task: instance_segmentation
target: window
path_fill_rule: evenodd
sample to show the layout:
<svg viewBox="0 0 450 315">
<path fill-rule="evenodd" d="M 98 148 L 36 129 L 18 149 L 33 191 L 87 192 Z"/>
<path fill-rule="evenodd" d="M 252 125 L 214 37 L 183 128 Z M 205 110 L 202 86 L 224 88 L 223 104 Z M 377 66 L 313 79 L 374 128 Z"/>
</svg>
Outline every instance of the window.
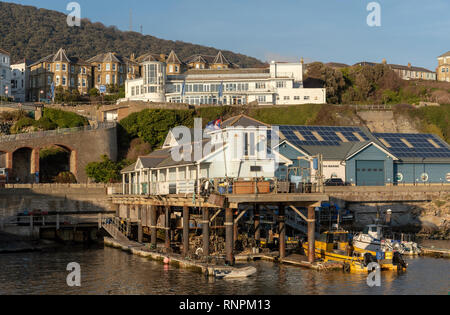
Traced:
<svg viewBox="0 0 450 315">
<path fill-rule="evenodd" d="M 258 97 L 258 101 L 259 103 L 263 103 L 266 102 L 266 96 L 264 95 L 259 95 Z"/>
<path fill-rule="evenodd" d="M 63 76 L 62 79 L 62 85 L 65 86 L 66 86 L 66 82 L 67 84 L 66 80 L 67 80 L 65 76 Z"/>
<path fill-rule="evenodd" d="M 85 74 L 86 74 L 86 69 L 84 66 L 82 69 L 82 73 Z"/>
<path fill-rule="evenodd" d="M 75 68 L 72 64 L 71 69 L 71 73 L 74 73 L 75 72 Z"/>
<path fill-rule="evenodd" d="M 170 65 L 169 68 L 169 72 L 172 73 L 173 71 L 173 65 Z"/>
<path fill-rule="evenodd" d="M 73 76 L 70 80 L 70 85 L 72 86 L 76 85 L 75 84 Z"/>
<path fill-rule="evenodd" d="M 309 100 L 310 98 L 310 96 L 304 96 L 304 100 Z"/>
<path fill-rule="evenodd" d="M 99 71 L 101 71 L 101 64 L 98 64 L 97 69 Z"/>
<path fill-rule="evenodd" d="M 48 85 L 51 85 L 52 81 L 52 77 L 50 76 L 49 75 L 47 79 L 49 79 L 47 81 Z"/>
<path fill-rule="evenodd" d="M 106 65 L 106 71 L 110 71 L 110 65 L 108 62 Z"/>
<path fill-rule="evenodd" d="M 101 77 L 99 74 L 97 77 L 97 83 L 101 83 Z"/>
<path fill-rule="evenodd" d="M 112 78 L 112 83 L 115 84 L 116 84 L 116 77 L 113 73 Z"/>
<path fill-rule="evenodd" d="M 50 72 L 51 70 L 51 64 L 47 64 L 47 71 Z"/>
<path fill-rule="evenodd" d="M 278 89 L 279 88 L 285 88 L 286 86 L 286 82 L 284 81 L 277 81 L 276 85 Z"/>
<path fill-rule="evenodd" d="M 116 64 L 114 64 L 112 65 L 113 71 L 116 71 Z"/>
<path fill-rule="evenodd" d="M 62 71 L 65 71 L 63 72 L 67 71 L 67 65 L 66 64 L 62 64 Z"/>
<path fill-rule="evenodd" d="M 300 96 L 294 96 L 294 100 L 300 100 Z"/>
<path fill-rule="evenodd" d="M 82 81 L 82 86 L 85 87 L 86 87 L 86 79 L 83 78 Z"/>
<path fill-rule="evenodd" d="M 284 96 L 284 100 L 286 101 L 291 99 L 290 98 L 289 96 Z"/>
<path fill-rule="evenodd" d="M 60 85 L 60 77 L 58 76 L 56 76 L 56 85 Z"/>
<path fill-rule="evenodd" d="M 111 80 L 110 82 L 110 76 L 108 73 L 106 76 L 105 82 L 106 84 L 110 84 Z"/>
<path fill-rule="evenodd" d="M 266 84 L 261 82 L 257 82 L 256 85 L 256 89 L 264 89 L 266 88 Z"/>
<path fill-rule="evenodd" d="M 60 69 L 60 65 L 58 62 L 55 66 L 56 71 L 59 71 Z"/>
</svg>

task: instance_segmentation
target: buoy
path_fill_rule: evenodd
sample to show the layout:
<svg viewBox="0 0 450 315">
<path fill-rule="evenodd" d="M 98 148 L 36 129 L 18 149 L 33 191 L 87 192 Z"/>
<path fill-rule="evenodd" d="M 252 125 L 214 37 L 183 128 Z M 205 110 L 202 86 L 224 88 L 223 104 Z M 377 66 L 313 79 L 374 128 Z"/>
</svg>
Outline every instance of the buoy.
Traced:
<svg viewBox="0 0 450 315">
<path fill-rule="evenodd" d="M 167 257 L 165 258 L 164 259 L 164 264 L 169 264 L 170 263 L 170 259 Z"/>
</svg>

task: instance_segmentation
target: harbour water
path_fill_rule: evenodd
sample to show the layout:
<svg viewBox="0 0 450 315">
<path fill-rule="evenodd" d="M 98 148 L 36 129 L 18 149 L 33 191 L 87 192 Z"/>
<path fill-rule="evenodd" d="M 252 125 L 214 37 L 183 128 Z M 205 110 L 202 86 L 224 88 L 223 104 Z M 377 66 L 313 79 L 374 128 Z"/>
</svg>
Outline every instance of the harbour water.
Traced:
<svg viewBox="0 0 450 315">
<path fill-rule="evenodd" d="M 233 281 L 209 279 L 200 274 L 167 266 L 114 249 L 101 246 L 92 247 L 65 247 L 43 252 L 4 254 L 0 255 L 0 294 L 74 294 L 80 294 L 173 295 L 195 295 L 200 294 L 209 295 L 213 294 L 224 295 L 266 295 L 335 294 L 339 295 L 356 294 L 431 294 L 448 295 L 450 291 L 450 261 L 445 259 L 423 258 L 408 258 L 409 268 L 407 272 L 400 274 L 389 272 L 382 272 L 381 287 L 370 288 L 366 283 L 367 274 L 345 274 L 339 271 L 329 272 L 319 272 L 307 269 L 280 265 L 262 261 L 251 264 L 258 269 L 257 274 L 247 279 Z M 78 262 L 81 267 L 81 287 L 68 287 L 65 279 L 69 273 L 66 269 L 70 262 Z"/>
</svg>

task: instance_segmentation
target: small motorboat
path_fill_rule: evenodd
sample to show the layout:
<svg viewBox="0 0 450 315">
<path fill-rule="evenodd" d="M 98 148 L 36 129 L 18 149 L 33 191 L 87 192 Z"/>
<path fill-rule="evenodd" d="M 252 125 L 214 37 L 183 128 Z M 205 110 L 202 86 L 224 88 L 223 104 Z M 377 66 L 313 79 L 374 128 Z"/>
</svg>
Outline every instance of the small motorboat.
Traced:
<svg viewBox="0 0 450 315">
<path fill-rule="evenodd" d="M 214 276 L 218 279 L 233 279 L 246 278 L 251 276 L 257 272 L 257 269 L 254 267 L 248 266 L 250 267 L 236 268 L 220 268 L 214 269 Z"/>
</svg>

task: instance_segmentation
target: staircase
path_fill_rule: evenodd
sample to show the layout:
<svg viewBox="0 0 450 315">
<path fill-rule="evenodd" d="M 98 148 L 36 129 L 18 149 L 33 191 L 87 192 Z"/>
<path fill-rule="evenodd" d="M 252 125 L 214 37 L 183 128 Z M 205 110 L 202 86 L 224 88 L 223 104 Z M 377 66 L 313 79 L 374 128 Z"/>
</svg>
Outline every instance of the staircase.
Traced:
<svg viewBox="0 0 450 315">
<path fill-rule="evenodd" d="M 102 218 L 101 221 L 101 226 L 114 239 L 121 242 L 128 242 L 130 241 L 127 235 L 130 235 L 131 228 L 130 230 L 131 225 L 127 222 L 123 222 L 119 219 L 121 218 L 113 217 L 109 217 L 111 218 Z"/>
</svg>

